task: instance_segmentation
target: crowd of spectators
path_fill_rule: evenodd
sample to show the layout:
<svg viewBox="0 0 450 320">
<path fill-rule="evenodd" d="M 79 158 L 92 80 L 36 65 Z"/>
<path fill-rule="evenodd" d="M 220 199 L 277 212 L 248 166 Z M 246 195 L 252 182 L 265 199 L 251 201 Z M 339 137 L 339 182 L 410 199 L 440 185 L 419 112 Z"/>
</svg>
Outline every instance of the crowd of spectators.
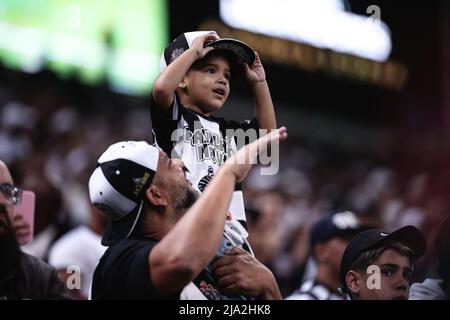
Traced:
<svg viewBox="0 0 450 320">
<path fill-rule="evenodd" d="M 337 211 L 353 210 L 364 222 L 390 231 L 405 225 L 414 225 L 423 232 L 431 244 L 426 256 L 418 263 L 415 277 L 418 282 L 435 273 L 432 240 L 439 225 L 450 210 L 450 155 L 450 148 L 413 134 L 407 146 L 401 143 L 394 144 L 395 154 L 380 154 L 345 150 L 338 145 L 316 145 L 301 136 L 291 137 L 280 151 L 280 171 L 277 175 L 261 176 L 258 167 L 252 171 L 243 186 L 252 246 L 256 257 L 273 271 L 278 281 L 282 294 L 286 296 L 299 286 L 302 280 L 313 275 L 315 267 L 309 258 L 309 228 L 319 218 Z M 25 74 L 8 70 L 0 66 L 0 157 L 9 167 L 17 185 L 36 192 L 36 210 L 34 240 L 22 249 L 48 262 L 54 242 L 72 229 L 91 225 L 95 215 L 88 199 L 87 180 L 99 155 L 112 143 L 123 140 L 152 140 L 148 99 L 123 95 L 109 91 L 106 85 L 86 86 L 73 79 L 61 79 L 46 71 L 35 74 Z"/>
</svg>

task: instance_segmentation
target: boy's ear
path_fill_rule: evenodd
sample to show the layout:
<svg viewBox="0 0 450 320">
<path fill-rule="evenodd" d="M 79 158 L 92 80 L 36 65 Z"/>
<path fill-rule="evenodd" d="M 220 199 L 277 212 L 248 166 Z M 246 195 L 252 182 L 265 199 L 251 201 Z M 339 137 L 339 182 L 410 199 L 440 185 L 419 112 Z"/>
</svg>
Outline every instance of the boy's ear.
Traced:
<svg viewBox="0 0 450 320">
<path fill-rule="evenodd" d="M 166 196 L 161 192 L 160 188 L 152 184 L 146 191 L 146 196 L 149 202 L 154 206 L 167 206 L 168 202 Z"/>
<path fill-rule="evenodd" d="M 185 89 L 187 88 L 188 79 L 189 78 L 185 75 L 178 85 L 178 88 Z"/>
<path fill-rule="evenodd" d="M 345 279 L 347 288 L 348 288 L 353 295 L 358 295 L 361 289 L 360 285 L 362 278 L 358 272 L 351 270 L 347 272 Z"/>
</svg>

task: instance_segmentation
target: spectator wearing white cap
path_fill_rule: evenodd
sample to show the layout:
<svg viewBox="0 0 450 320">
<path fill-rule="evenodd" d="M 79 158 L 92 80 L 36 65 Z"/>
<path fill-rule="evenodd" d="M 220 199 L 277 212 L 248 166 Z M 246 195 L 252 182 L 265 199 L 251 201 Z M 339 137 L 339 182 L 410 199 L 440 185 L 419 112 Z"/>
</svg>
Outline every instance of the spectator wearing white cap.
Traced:
<svg viewBox="0 0 450 320">
<path fill-rule="evenodd" d="M 286 138 L 286 130 L 281 128 L 243 148 L 227 161 L 197 202 L 198 195 L 186 178 L 183 161 L 169 159 L 166 154 L 144 142 L 120 142 L 109 147 L 98 160 L 98 164 L 89 181 L 90 198 L 95 205 L 107 214 L 111 221 L 101 242 L 109 247 L 95 270 L 92 287 L 92 299 L 177 299 L 184 298 L 207 299 L 227 299 L 227 294 L 269 299 L 281 297 L 272 273 L 249 254 L 242 250 L 236 249 L 229 251 L 212 265 L 213 272 L 207 272 L 206 268 L 213 259 L 221 241 L 228 209 L 235 183 L 242 181 L 251 167 L 244 159 L 256 159 L 258 151 L 265 150 L 269 142 Z"/>
</svg>

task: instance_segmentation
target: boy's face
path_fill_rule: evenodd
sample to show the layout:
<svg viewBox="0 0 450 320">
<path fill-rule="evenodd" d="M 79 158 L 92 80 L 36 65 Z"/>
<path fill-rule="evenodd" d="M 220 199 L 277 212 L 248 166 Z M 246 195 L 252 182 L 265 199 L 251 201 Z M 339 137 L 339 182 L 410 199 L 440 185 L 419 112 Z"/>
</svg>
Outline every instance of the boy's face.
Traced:
<svg viewBox="0 0 450 320">
<path fill-rule="evenodd" d="M 358 292 L 353 292 L 358 299 L 367 300 L 387 300 L 408 299 L 409 287 L 409 283 L 412 273 L 412 265 L 410 259 L 406 256 L 393 249 L 388 249 L 382 253 L 378 259 L 374 261 L 373 265 L 378 266 L 381 274 L 357 272 L 358 279 L 356 288 Z M 374 286 L 376 285 L 375 277 L 379 276 L 379 287 Z"/>
<path fill-rule="evenodd" d="M 203 114 L 208 114 L 221 108 L 229 96 L 230 90 L 230 75 L 231 77 L 230 65 L 227 59 L 219 55 L 210 54 L 190 68 L 188 72 L 178 87 L 183 88 L 183 103 L 187 106 L 194 106 L 199 108 Z"/>
</svg>

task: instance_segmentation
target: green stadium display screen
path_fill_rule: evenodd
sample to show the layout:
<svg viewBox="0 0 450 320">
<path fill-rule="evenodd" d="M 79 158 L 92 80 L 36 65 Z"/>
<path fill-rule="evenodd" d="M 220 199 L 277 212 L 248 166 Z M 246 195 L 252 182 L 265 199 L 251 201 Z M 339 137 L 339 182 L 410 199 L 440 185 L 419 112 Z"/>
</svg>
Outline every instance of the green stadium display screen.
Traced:
<svg viewBox="0 0 450 320">
<path fill-rule="evenodd" d="M 167 4 L 165 0 L 135 0 L 131 1 L 115 0 L 102 1 L 82 0 L 0 0 L 0 61 L 8 67 L 30 72 L 37 72 L 44 68 L 50 68 L 62 77 L 77 76 L 85 83 L 96 84 L 104 80 L 108 82 L 113 90 L 129 94 L 142 95 L 148 91 L 159 72 L 160 55 L 168 41 L 168 27 Z"/>
</svg>

